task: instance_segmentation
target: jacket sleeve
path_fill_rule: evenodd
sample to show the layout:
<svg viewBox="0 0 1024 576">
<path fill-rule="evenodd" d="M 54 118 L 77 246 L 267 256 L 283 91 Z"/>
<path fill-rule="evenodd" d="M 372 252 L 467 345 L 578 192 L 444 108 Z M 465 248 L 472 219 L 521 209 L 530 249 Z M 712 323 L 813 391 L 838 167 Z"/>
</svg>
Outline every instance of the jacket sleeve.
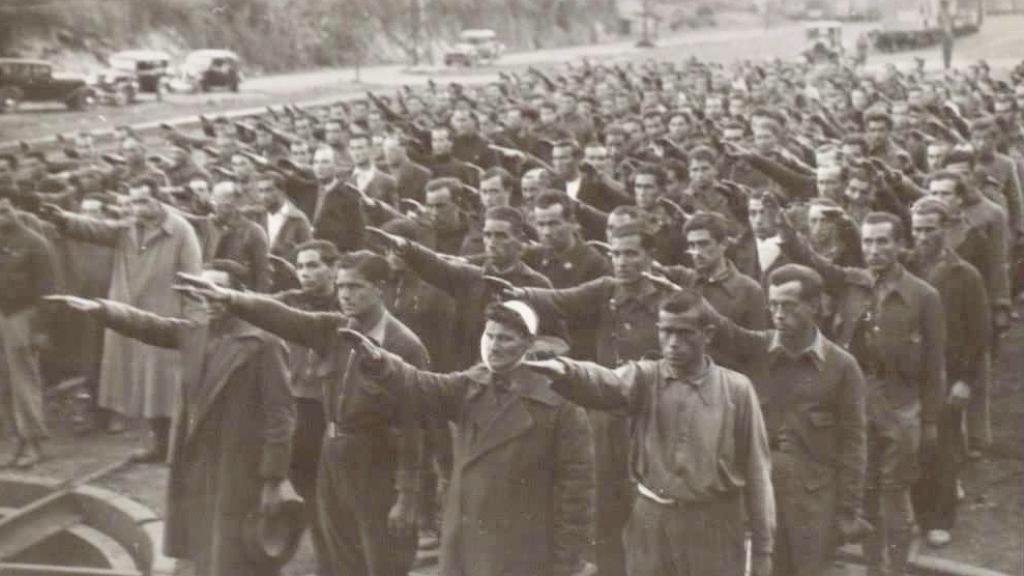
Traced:
<svg viewBox="0 0 1024 576">
<path fill-rule="evenodd" d="M 525 288 L 525 300 L 537 308 L 538 314 L 542 317 L 549 314 L 554 314 L 573 319 L 590 319 L 592 323 L 596 323 L 601 315 L 597 312 L 607 306 L 607 301 L 603 298 L 606 293 L 604 278 L 588 282 L 571 288 L 561 289 L 535 288 Z"/>
<path fill-rule="evenodd" d="M 771 454 L 768 443 L 766 429 L 758 400 L 752 385 L 746 383 L 743 394 L 734 398 L 736 409 L 736 454 L 740 459 L 737 463 L 743 467 L 746 475 L 745 488 L 745 497 L 751 531 L 751 546 L 753 554 L 771 554 L 773 549 L 773 539 L 776 522 L 776 517 L 774 493 L 771 481 Z"/>
<path fill-rule="evenodd" d="M 155 347 L 166 348 L 178 348 L 181 340 L 187 330 L 197 327 L 195 323 L 188 320 L 165 317 L 145 311 L 123 303 L 106 300 L 100 300 L 102 307 L 94 316 L 106 327 L 125 336 Z"/>
<path fill-rule="evenodd" d="M 923 294 L 921 328 L 924 362 L 921 386 L 922 422 L 929 424 L 937 424 L 945 398 L 945 343 L 946 339 L 944 311 L 940 297 L 937 291 L 930 289 Z"/>
<path fill-rule="evenodd" d="M 271 338 L 263 345 L 259 355 L 259 373 L 264 413 L 263 439 L 260 474 L 263 479 L 284 479 L 288 474 L 291 458 L 291 440 L 296 424 L 296 414 L 294 402 L 289 385 L 288 357 L 284 344 L 275 338 Z"/>
<path fill-rule="evenodd" d="M 717 341 L 724 346 L 736 351 L 739 355 L 750 358 L 755 358 L 765 353 L 769 336 L 769 332 L 761 330 L 751 330 L 741 326 L 715 309 L 710 303 L 705 300 L 705 307 L 710 317 L 709 319 L 715 330 L 714 336 Z"/>
<path fill-rule="evenodd" d="M 122 234 L 126 229 L 128 224 L 122 221 L 114 222 L 108 222 L 75 214 L 65 213 L 57 223 L 57 227 L 67 236 L 77 240 L 113 247 L 117 244 Z"/>
<path fill-rule="evenodd" d="M 553 506 L 553 559 L 552 576 L 569 576 L 575 573 L 582 562 L 584 552 L 592 536 L 593 514 L 592 504 L 595 487 L 593 445 L 589 423 L 585 411 L 579 407 L 566 403 L 560 408 L 556 425 L 556 435 Z"/>
<path fill-rule="evenodd" d="M 415 406 L 420 420 L 430 417 L 453 421 L 457 421 L 466 391 L 468 379 L 460 373 L 444 374 L 429 372 L 410 365 L 394 354 L 385 353 L 383 365 L 374 377 L 383 385 L 395 392 L 407 394 L 414 399 Z M 369 369 L 366 374 L 374 374 Z"/>
<path fill-rule="evenodd" d="M 258 226 L 253 228 L 253 232 L 247 243 L 246 249 L 248 253 L 247 260 L 251 268 L 249 274 L 252 284 L 251 289 L 258 292 L 267 292 L 270 288 L 271 282 L 269 260 L 269 243 L 266 233 Z"/>
<path fill-rule="evenodd" d="M 232 313 L 249 323 L 291 342 L 321 352 L 330 346 L 334 339 L 334 333 L 345 318 L 339 314 L 308 312 L 290 307 L 268 296 L 245 293 L 236 293 L 226 302 Z"/>
<path fill-rule="evenodd" d="M 395 431 L 397 443 L 397 461 L 395 487 L 399 493 L 419 493 L 419 474 L 423 466 L 424 444 L 423 417 L 416 410 L 416 395 L 411 390 L 405 389 L 396 395 L 398 402 L 398 419 Z M 421 370 L 428 368 L 429 361 L 426 351 L 418 344 L 404 356 L 405 362 L 411 367 Z"/>
<path fill-rule="evenodd" d="M 1012 160 L 1008 160 L 1007 165 L 1007 169 L 1008 175 L 1002 192 L 1006 199 L 1007 211 L 1009 219 L 1009 227 L 1012 232 L 1011 238 L 1015 243 L 1017 234 L 1024 233 L 1024 212 L 1021 183 L 1016 163 Z"/>
<path fill-rule="evenodd" d="M 854 516 L 860 512 L 865 482 L 866 458 L 866 383 L 862 372 L 857 362 L 852 357 L 844 356 L 847 360 L 844 365 L 837 407 L 838 445 L 838 473 L 837 477 L 839 510 Z"/>
<path fill-rule="evenodd" d="M 816 180 L 814 176 L 801 173 L 779 162 L 758 154 L 750 157 L 750 165 L 778 184 L 789 200 L 796 200 L 812 198 L 817 194 Z"/>
<path fill-rule="evenodd" d="M 474 265 L 458 263 L 440 258 L 437 253 L 415 242 L 411 242 L 401 256 L 411 269 L 426 282 L 445 292 L 457 300 L 467 298 L 473 291 L 473 287 L 479 284 L 482 280 L 483 274 L 482 269 Z"/>
<path fill-rule="evenodd" d="M 555 392 L 576 404 L 586 408 L 610 411 L 626 409 L 632 412 L 636 405 L 636 400 L 639 396 L 637 392 L 641 375 L 640 366 L 635 362 L 631 362 L 614 371 L 594 363 L 561 358 L 568 371 L 566 376 L 552 381 L 551 387 Z"/>
<path fill-rule="evenodd" d="M 972 387 L 980 381 L 984 355 L 991 340 L 991 314 L 983 280 L 977 270 L 968 265 L 961 268 L 961 289 L 958 294 L 962 300 L 958 308 L 961 314 L 960 320 L 964 333 L 959 340 L 959 350 L 952 351 L 958 356 L 952 363 L 947 358 L 947 382 L 962 381 Z"/>
</svg>

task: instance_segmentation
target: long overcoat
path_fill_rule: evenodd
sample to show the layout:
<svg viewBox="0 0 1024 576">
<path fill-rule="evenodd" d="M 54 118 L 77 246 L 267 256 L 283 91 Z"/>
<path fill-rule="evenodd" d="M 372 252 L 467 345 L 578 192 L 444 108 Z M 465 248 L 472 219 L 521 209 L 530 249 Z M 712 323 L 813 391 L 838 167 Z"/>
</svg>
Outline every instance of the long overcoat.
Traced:
<svg viewBox="0 0 1024 576">
<path fill-rule="evenodd" d="M 200 246 L 192 226 L 181 216 L 168 211 L 165 218 L 155 230 L 140 237 L 139 228 L 130 220 L 110 222 L 67 214 L 59 225 L 67 236 L 112 247 L 114 252 L 111 278 L 108 298 L 162 316 L 198 319 L 199 307 L 188 303 L 172 289 L 178 272 L 198 274 L 202 267 Z M 150 418 L 172 416 L 175 405 L 180 363 L 177 351 L 150 346 L 108 330 L 105 334 L 98 399 L 100 406 L 126 416 Z"/>
</svg>

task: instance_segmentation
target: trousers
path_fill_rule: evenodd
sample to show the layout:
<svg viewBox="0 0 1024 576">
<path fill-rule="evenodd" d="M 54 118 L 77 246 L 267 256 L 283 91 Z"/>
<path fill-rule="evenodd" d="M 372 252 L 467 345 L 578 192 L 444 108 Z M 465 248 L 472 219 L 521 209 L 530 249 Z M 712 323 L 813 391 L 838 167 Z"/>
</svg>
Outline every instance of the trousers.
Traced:
<svg viewBox="0 0 1024 576">
<path fill-rule="evenodd" d="M 37 440 L 48 436 L 43 409 L 43 384 L 37 354 L 32 345 L 34 308 L 27 308 L 10 314 L 0 311 L 0 416 L 6 433 L 12 433 L 20 440 Z"/>
</svg>

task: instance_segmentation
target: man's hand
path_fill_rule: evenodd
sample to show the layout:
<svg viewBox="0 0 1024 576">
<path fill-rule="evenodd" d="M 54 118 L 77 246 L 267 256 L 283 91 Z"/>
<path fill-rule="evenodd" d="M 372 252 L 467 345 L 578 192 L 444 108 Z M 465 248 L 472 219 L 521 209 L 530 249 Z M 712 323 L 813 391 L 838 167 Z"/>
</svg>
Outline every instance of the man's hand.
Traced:
<svg viewBox="0 0 1024 576">
<path fill-rule="evenodd" d="M 947 400 L 950 405 L 957 407 L 963 407 L 967 404 L 971 396 L 971 389 L 964 381 L 957 380 L 950 389 Z"/>
<path fill-rule="evenodd" d="M 350 328 L 339 328 L 337 331 L 338 336 L 349 343 L 359 357 L 361 362 L 372 369 L 379 368 L 384 358 L 383 352 L 373 340 L 361 333 Z"/>
<path fill-rule="evenodd" d="M 874 528 L 865 520 L 853 514 L 841 512 L 837 514 L 837 529 L 839 533 L 840 543 L 853 543 L 858 542 L 874 532 Z"/>
<path fill-rule="evenodd" d="M 283 501 L 282 480 L 266 480 L 263 485 L 260 502 L 260 512 L 264 515 L 269 515 L 276 506 Z"/>
<path fill-rule="evenodd" d="M 520 363 L 525 367 L 546 376 L 557 379 L 568 375 L 568 368 L 566 364 L 557 358 L 542 360 L 524 360 Z"/>
<path fill-rule="evenodd" d="M 603 256 L 607 257 L 610 255 L 611 249 L 610 245 L 605 242 L 597 240 L 590 240 L 585 242 L 587 245 L 592 247 L 599 251 Z"/>
<path fill-rule="evenodd" d="M 679 222 L 686 222 L 692 214 L 687 212 L 682 206 L 670 199 L 665 197 L 659 197 L 657 200 L 658 205 L 662 206 L 670 215 L 675 220 Z"/>
<path fill-rule="evenodd" d="M 37 213 L 39 217 L 50 222 L 59 222 L 64 219 L 66 212 L 56 204 L 50 203 L 43 203 L 38 208 Z"/>
<path fill-rule="evenodd" d="M 722 150 L 727 157 L 737 160 L 748 160 L 754 156 L 754 152 L 747 148 L 733 142 L 722 142 Z"/>
<path fill-rule="evenodd" d="M 389 532 L 394 536 L 405 534 L 415 530 L 418 526 L 417 519 L 417 514 L 416 495 L 412 493 L 399 492 L 395 503 L 390 510 L 387 519 Z"/>
<path fill-rule="evenodd" d="M 497 294 L 502 301 L 511 300 L 515 300 L 524 298 L 526 294 L 524 289 L 515 286 L 509 282 L 501 278 L 495 276 L 485 275 L 483 279 L 485 283 L 493 292 Z"/>
<path fill-rule="evenodd" d="M 173 289 L 194 297 L 200 297 L 209 302 L 225 302 L 229 300 L 233 292 L 232 290 L 217 285 L 199 276 L 180 272 L 177 275 L 180 284 L 172 286 Z"/>
<path fill-rule="evenodd" d="M 102 309 L 103 304 L 96 300 L 68 295 L 49 295 L 42 298 L 45 301 L 57 303 L 77 311 L 87 313 L 92 313 Z"/>
<path fill-rule="evenodd" d="M 751 558 L 751 576 L 771 576 L 772 572 L 772 557 L 770 554 L 754 553 Z"/>
<path fill-rule="evenodd" d="M 388 233 L 377 227 L 367 226 L 364 230 L 380 242 L 388 249 L 394 252 L 399 253 L 403 252 L 409 245 L 409 241 L 399 236 Z"/>
</svg>

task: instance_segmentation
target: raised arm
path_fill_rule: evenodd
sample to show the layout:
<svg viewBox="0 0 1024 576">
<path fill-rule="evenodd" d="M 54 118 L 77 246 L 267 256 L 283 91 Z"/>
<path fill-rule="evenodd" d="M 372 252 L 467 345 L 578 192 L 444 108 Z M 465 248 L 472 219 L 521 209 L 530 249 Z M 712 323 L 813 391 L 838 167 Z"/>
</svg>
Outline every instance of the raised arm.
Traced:
<svg viewBox="0 0 1024 576">
<path fill-rule="evenodd" d="M 100 299 L 102 306 L 93 314 L 103 325 L 123 335 L 140 341 L 149 345 L 164 348 L 178 348 L 191 329 L 197 329 L 200 325 L 188 320 L 166 317 L 151 313 L 123 303 Z"/>
<path fill-rule="evenodd" d="M 542 316 L 549 314 L 556 314 L 566 318 L 579 319 L 587 319 L 588 324 L 596 324 L 599 320 L 601 310 L 608 305 L 608 300 L 610 296 L 609 283 L 614 281 L 610 278 L 603 277 L 570 288 L 562 289 L 532 288 L 524 288 L 520 289 L 523 298 L 537 308 L 537 312 Z"/>
<path fill-rule="evenodd" d="M 409 242 L 400 252 L 403 259 L 413 271 L 425 281 L 450 295 L 458 301 L 470 295 L 474 287 L 482 281 L 483 272 L 480 267 L 441 258 L 437 253 L 415 242 Z"/>
<path fill-rule="evenodd" d="M 626 410 L 633 413 L 638 397 L 637 391 L 640 384 L 641 370 L 637 363 L 631 362 L 615 370 L 609 369 L 592 362 L 578 361 L 562 357 L 557 360 L 565 366 L 565 373 L 560 376 L 552 375 L 552 390 L 574 403 L 585 408 L 612 411 Z"/>
<path fill-rule="evenodd" d="M 77 240 L 113 247 L 117 244 L 122 235 L 130 224 L 124 221 L 109 222 L 63 211 L 61 211 L 58 217 L 50 218 L 64 235 Z"/>
<path fill-rule="evenodd" d="M 290 307 L 268 296 L 232 291 L 226 302 L 231 312 L 247 322 L 299 345 L 322 352 L 333 343 L 334 333 L 338 328 L 345 325 L 344 316 L 335 313 L 309 312 Z"/>
</svg>

